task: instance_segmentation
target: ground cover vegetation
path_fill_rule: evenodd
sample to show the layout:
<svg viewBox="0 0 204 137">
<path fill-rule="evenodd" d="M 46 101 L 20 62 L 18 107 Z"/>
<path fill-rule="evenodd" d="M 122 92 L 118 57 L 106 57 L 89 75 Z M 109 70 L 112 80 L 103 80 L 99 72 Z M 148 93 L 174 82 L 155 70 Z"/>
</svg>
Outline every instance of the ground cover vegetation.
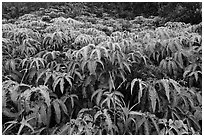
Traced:
<svg viewBox="0 0 204 137">
<path fill-rule="evenodd" d="M 87 12 L 84 14 L 75 14 L 78 16 L 69 16 L 63 11 L 67 11 L 67 6 L 59 5 L 52 8 L 42 8 L 29 14 L 25 14 L 14 20 L 6 19 L 2 19 L 2 121 L 3 134 L 16 135 L 20 135 L 24 134 L 29 135 L 72 135 L 76 134 L 81 135 L 189 135 L 195 135 L 202 134 L 202 30 L 202 23 L 192 24 L 180 22 L 166 22 L 161 25 L 162 17 L 156 16 L 152 16 L 148 18 L 141 16 L 136 16 L 132 19 L 114 18 L 108 12 L 103 12 L 100 17 L 95 14 Z M 72 13 L 76 9 L 70 8 L 69 12 Z"/>
</svg>

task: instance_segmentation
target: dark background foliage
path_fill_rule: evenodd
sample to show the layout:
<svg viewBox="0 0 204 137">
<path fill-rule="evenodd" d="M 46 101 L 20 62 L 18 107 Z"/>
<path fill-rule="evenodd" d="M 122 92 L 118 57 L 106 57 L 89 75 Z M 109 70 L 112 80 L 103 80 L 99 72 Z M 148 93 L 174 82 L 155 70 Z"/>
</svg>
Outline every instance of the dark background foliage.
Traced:
<svg viewBox="0 0 204 137">
<path fill-rule="evenodd" d="M 3 18 L 9 19 L 16 18 L 25 14 L 31 13 L 31 12 L 39 10 L 41 8 L 47 8 L 63 6 L 63 12 L 68 15 L 72 17 L 89 13 L 94 14 L 98 17 L 104 16 L 103 15 L 103 13 L 107 13 L 113 17 L 120 18 L 132 19 L 137 16 L 141 15 L 145 17 L 155 16 L 159 16 L 164 18 L 164 22 L 173 21 L 189 23 L 193 24 L 197 24 L 201 22 L 202 20 L 202 3 L 200 2 L 136 2 L 101 2 L 81 2 L 77 3 L 51 2 L 3 2 L 2 7 Z M 70 9 L 72 9 L 72 12 L 70 12 Z M 73 8 L 76 7 L 78 8 Z"/>
</svg>

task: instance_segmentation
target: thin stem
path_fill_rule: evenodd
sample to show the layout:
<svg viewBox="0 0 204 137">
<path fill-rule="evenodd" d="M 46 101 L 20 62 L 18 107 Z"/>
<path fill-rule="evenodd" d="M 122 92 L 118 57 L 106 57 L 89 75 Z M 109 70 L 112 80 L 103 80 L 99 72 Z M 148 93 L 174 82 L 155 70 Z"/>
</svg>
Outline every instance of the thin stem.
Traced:
<svg viewBox="0 0 204 137">
<path fill-rule="evenodd" d="M 20 84 L 22 84 L 23 81 L 28 70 L 28 64 L 30 63 L 27 63 L 25 71 L 21 80 Z"/>
<path fill-rule="evenodd" d="M 11 54 L 9 53 L 8 53 L 9 52 L 5 50 L 4 52 L 6 52 L 8 56 L 9 55 L 12 59 L 13 58 Z"/>
</svg>

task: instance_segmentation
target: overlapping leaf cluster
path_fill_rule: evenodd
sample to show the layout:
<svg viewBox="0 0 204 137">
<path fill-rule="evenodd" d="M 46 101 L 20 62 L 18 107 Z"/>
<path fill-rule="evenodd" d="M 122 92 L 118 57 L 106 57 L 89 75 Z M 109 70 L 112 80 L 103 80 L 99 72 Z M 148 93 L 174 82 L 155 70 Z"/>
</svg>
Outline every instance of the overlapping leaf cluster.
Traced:
<svg viewBox="0 0 204 137">
<path fill-rule="evenodd" d="M 61 17 L 52 19 L 51 22 L 45 22 L 40 17 L 34 18 L 32 14 L 22 16 L 15 24 L 2 24 L 3 80 L 2 98 L 3 116 L 5 120 L 3 124 L 3 134 L 116 134 L 201 134 L 202 109 L 202 94 L 201 89 L 202 85 L 202 41 L 201 34 L 197 31 L 201 26 L 201 24 L 192 26 L 187 24 L 179 23 L 168 23 L 163 27 L 158 27 L 144 26 L 141 30 L 132 20 L 133 25 L 129 26 L 128 31 L 121 28 L 128 21 L 116 19 L 106 20 L 102 19 L 92 23 L 85 17 L 81 17 L 80 21 L 70 18 L 65 18 Z M 104 20 L 105 24 L 99 23 Z"/>
</svg>

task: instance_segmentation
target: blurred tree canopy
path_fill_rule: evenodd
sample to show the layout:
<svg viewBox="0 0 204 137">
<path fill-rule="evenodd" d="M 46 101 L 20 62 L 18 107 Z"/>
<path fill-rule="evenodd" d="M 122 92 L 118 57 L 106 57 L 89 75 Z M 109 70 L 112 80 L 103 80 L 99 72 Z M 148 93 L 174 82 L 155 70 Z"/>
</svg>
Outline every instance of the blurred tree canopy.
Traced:
<svg viewBox="0 0 204 137">
<path fill-rule="evenodd" d="M 80 3 L 72 2 L 3 2 L 2 5 L 2 16 L 7 19 L 18 18 L 18 17 L 38 10 L 41 8 L 55 8 L 61 6 L 65 7 L 64 10 L 66 14 L 66 8 L 68 7 L 72 7 L 73 9 L 80 11 L 85 11 L 91 14 L 96 14 L 97 17 L 102 17 L 104 12 L 108 14 L 112 17 L 119 18 L 133 19 L 137 16 L 145 16 L 143 17 L 158 16 L 163 17 L 165 22 L 170 21 L 184 22 L 186 23 L 197 24 L 201 22 L 202 20 L 202 3 L 200 2 L 78 2 Z M 77 14 L 83 14 L 83 12 L 76 12 L 78 13 L 73 15 L 74 16 L 78 16 Z M 73 8 L 76 6 L 77 8 Z"/>
</svg>

